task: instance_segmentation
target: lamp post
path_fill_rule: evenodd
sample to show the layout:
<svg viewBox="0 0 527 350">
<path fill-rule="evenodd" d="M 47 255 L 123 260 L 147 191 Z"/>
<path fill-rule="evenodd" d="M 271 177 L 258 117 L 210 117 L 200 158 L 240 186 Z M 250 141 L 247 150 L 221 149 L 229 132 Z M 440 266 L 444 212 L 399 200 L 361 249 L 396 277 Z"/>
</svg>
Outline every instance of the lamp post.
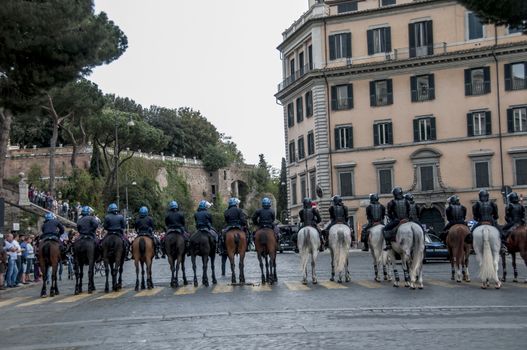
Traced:
<svg viewBox="0 0 527 350">
<path fill-rule="evenodd" d="M 126 177 L 125 182 L 126 182 L 125 189 L 125 193 L 126 209 L 126 213 L 125 217 L 126 219 L 127 231 L 129 231 L 129 210 L 128 191 L 128 173 L 126 173 Z M 136 184 L 136 182 L 134 181 L 130 184 L 133 186 L 137 185 Z"/>
<path fill-rule="evenodd" d="M 119 125 L 118 120 L 117 113 L 115 116 L 115 139 L 114 158 L 115 164 L 114 179 L 116 187 L 116 203 L 119 208 L 120 203 L 119 184 L 118 176 L 119 164 L 119 150 L 118 129 Z M 130 116 L 128 121 L 127 124 L 128 127 L 132 127 L 136 125 L 135 124 L 132 118 L 132 116 Z"/>
</svg>

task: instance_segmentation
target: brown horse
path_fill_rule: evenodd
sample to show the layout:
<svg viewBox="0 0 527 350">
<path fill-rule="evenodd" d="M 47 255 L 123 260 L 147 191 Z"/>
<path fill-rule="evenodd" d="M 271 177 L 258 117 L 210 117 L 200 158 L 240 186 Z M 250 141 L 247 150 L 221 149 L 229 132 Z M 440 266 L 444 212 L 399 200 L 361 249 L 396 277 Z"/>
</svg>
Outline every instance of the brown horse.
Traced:
<svg viewBox="0 0 527 350">
<path fill-rule="evenodd" d="M 470 277 L 468 268 L 471 245 L 466 243 L 465 244 L 465 239 L 470 233 L 468 226 L 461 224 L 457 224 L 452 226 L 449 230 L 446 242 L 447 243 L 451 266 L 451 280 L 455 280 L 459 283 L 463 281 L 470 282 Z"/>
<path fill-rule="evenodd" d="M 261 271 L 262 284 L 268 283 L 271 285 L 275 282 L 277 282 L 276 267 L 277 244 L 274 232 L 271 228 L 263 228 L 256 231 L 255 236 L 255 245 L 258 259 Z M 264 276 L 264 274 L 262 256 L 265 260 L 265 266 L 266 272 Z"/>
<path fill-rule="evenodd" d="M 247 240 L 245 232 L 239 229 L 234 228 L 225 233 L 225 239 L 228 256 L 230 261 L 232 277 L 231 282 L 236 285 L 235 266 L 235 255 L 239 255 L 239 280 L 240 284 L 245 283 L 244 268 L 244 262 L 245 254 L 247 246 Z"/>
<path fill-rule="evenodd" d="M 50 296 L 53 297 L 60 294 L 59 293 L 57 282 L 57 275 L 58 269 L 61 259 L 60 242 L 57 240 L 51 239 L 47 239 L 40 242 L 39 245 L 39 260 L 40 268 L 42 272 L 43 276 L 43 283 L 41 293 L 41 297 L 46 297 L 47 295 L 46 287 L 48 279 L 49 268 L 51 267 L 52 271 L 51 280 L 50 292 Z"/>
<path fill-rule="evenodd" d="M 170 230 L 165 237 L 164 243 L 170 269 L 171 269 L 171 279 L 170 286 L 174 288 L 179 287 L 178 275 L 180 267 L 181 266 L 183 277 L 183 284 L 188 286 L 188 283 L 185 271 L 185 240 L 182 234 L 175 230 Z"/>
<path fill-rule="evenodd" d="M 514 275 L 513 282 L 518 282 L 518 274 L 516 262 L 516 253 L 519 253 L 522 258 L 527 266 L 527 225 L 519 225 L 519 226 L 514 227 L 507 240 L 507 247 L 510 254 L 511 254 L 513 270 Z M 502 281 L 505 282 L 507 273 L 506 270 L 506 260 L 505 255 L 501 255 L 502 261 L 503 272 Z M 527 283 L 527 279 L 523 282 Z"/>
<path fill-rule="evenodd" d="M 152 262 L 155 254 L 155 250 L 154 241 L 151 237 L 143 235 L 138 235 L 134 240 L 132 244 L 132 253 L 135 264 L 136 272 L 136 280 L 135 291 L 139 291 L 139 263 L 141 266 L 141 289 L 145 289 L 145 265 L 146 263 L 147 274 L 146 287 L 149 289 L 153 289 L 154 287 L 152 279 Z"/>
</svg>

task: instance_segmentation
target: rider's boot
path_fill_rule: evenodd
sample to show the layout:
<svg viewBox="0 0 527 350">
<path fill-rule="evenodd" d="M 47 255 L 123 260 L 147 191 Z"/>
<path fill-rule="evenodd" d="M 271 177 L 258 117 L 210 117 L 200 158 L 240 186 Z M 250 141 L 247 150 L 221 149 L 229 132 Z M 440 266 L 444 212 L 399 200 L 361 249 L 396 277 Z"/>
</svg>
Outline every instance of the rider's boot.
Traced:
<svg viewBox="0 0 527 350">
<path fill-rule="evenodd" d="M 386 245 L 384 249 L 384 251 L 388 251 L 392 249 L 392 243 L 390 239 L 385 239 Z"/>
<path fill-rule="evenodd" d="M 367 252 L 369 251 L 368 236 L 368 232 L 365 232 L 363 231 L 361 236 L 361 240 L 363 244 L 363 249 L 362 247 L 361 251 Z"/>
<path fill-rule="evenodd" d="M 368 252 L 369 250 L 369 245 L 367 241 L 366 241 L 364 242 L 363 243 L 363 249 L 362 247 L 361 251 Z"/>
<path fill-rule="evenodd" d="M 500 255 L 504 255 L 508 253 L 507 244 L 507 236 L 503 234 L 502 233 L 500 244 L 501 242 L 500 251 Z"/>
<path fill-rule="evenodd" d="M 471 233 L 467 235 L 465 239 L 465 243 L 470 244 L 474 243 L 473 242 L 473 234 Z"/>
<path fill-rule="evenodd" d="M 326 245 L 326 241 L 323 234 L 320 231 L 319 234 L 321 243 L 319 247 L 319 251 L 322 252 L 325 250 Z"/>
<path fill-rule="evenodd" d="M 155 259 L 159 259 L 160 258 L 159 256 L 159 252 L 160 248 L 159 243 L 155 238 L 154 241 L 154 247 L 155 255 Z"/>
</svg>

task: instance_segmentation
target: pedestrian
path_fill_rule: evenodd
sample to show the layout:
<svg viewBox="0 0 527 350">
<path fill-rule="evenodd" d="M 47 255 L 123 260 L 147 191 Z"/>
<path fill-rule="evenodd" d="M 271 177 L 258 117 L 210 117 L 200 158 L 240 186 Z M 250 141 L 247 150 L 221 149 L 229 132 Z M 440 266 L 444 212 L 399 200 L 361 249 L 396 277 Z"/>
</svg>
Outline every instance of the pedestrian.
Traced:
<svg viewBox="0 0 527 350">
<path fill-rule="evenodd" d="M 8 288 L 12 288 L 16 287 L 16 280 L 18 272 L 17 265 L 17 260 L 18 252 L 20 249 L 18 242 L 14 238 L 13 234 L 9 233 L 6 237 L 6 240 L 4 249 L 7 253 L 8 257 L 8 262 L 6 278 L 6 284 Z"/>
<path fill-rule="evenodd" d="M 7 270 L 7 261 L 8 257 L 7 253 L 4 248 L 4 243 L 2 243 L 2 247 L 0 247 L 0 290 L 4 290 L 5 289 L 4 284 L 4 277 Z"/>
<path fill-rule="evenodd" d="M 33 238 L 32 236 L 28 236 L 26 240 L 26 265 L 25 276 L 24 280 L 26 283 L 30 282 L 34 282 L 30 275 L 34 273 L 34 265 L 35 257 L 33 243 Z"/>
<path fill-rule="evenodd" d="M 25 275 L 27 267 L 27 263 L 26 259 L 27 255 L 27 236 L 23 235 L 19 235 L 19 242 L 20 248 L 21 250 L 18 258 L 16 259 L 20 261 L 18 265 L 19 269 L 17 279 L 17 283 L 25 284 L 29 284 L 25 281 Z"/>
<path fill-rule="evenodd" d="M 21 283 L 22 265 L 22 250 L 19 243 L 23 241 L 20 239 L 24 237 L 19 235 L 15 232 L 13 232 L 14 237 L 14 241 L 16 241 L 18 245 L 17 257 L 16 259 L 17 271 L 15 283 L 17 286 Z"/>
</svg>

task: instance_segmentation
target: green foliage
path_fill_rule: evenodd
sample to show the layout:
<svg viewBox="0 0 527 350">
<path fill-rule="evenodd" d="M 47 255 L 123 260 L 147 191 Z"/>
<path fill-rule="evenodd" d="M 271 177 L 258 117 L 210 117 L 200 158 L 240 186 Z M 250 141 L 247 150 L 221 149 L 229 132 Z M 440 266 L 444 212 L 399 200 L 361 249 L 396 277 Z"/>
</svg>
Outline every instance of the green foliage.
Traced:
<svg viewBox="0 0 527 350">
<path fill-rule="evenodd" d="M 29 171 L 27 175 L 28 183 L 28 184 L 32 184 L 38 188 L 40 189 L 45 187 L 45 184 L 43 180 L 42 182 L 42 171 L 41 167 L 37 164 L 32 164 Z"/>
<path fill-rule="evenodd" d="M 88 205 L 95 209 L 98 215 L 104 213 L 106 205 L 105 206 L 103 191 L 103 183 L 101 179 L 92 177 L 88 171 L 76 169 L 68 180 L 60 183 L 58 189 L 62 194 L 62 198 L 66 199 L 71 203 L 79 202 L 82 205 Z"/>
<path fill-rule="evenodd" d="M 206 146 L 202 160 L 204 166 L 207 171 L 213 172 L 218 170 L 222 168 L 228 167 L 232 162 L 230 157 L 225 148 L 221 145 L 217 144 L 218 145 L 210 145 Z"/>
<path fill-rule="evenodd" d="M 459 2 L 474 12 L 478 13 L 478 15 L 492 23 L 510 25 L 515 27 L 522 26 L 526 29 L 527 11 L 527 1 L 523 0 L 459 0 Z"/>
<path fill-rule="evenodd" d="M 278 193 L 277 212 L 279 217 L 281 221 L 284 221 L 286 218 L 284 214 L 287 209 L 287 173 L 286 162 L 285 158 L 282 158 L 280 174 L 279 182 L 277 184 L 279 189 Z"/>
<path fill-rule="evenodd" d="M 222 233 L 221 232 L 225 224 L 224 213 L 227 208 L 227 205 L 222 200 L 218 199 L 214 201 L 213 205 L 209 210 L 210 213 L 212 217 L 213 225 L 213 226 L 218 233 Z"/>
</svg>

